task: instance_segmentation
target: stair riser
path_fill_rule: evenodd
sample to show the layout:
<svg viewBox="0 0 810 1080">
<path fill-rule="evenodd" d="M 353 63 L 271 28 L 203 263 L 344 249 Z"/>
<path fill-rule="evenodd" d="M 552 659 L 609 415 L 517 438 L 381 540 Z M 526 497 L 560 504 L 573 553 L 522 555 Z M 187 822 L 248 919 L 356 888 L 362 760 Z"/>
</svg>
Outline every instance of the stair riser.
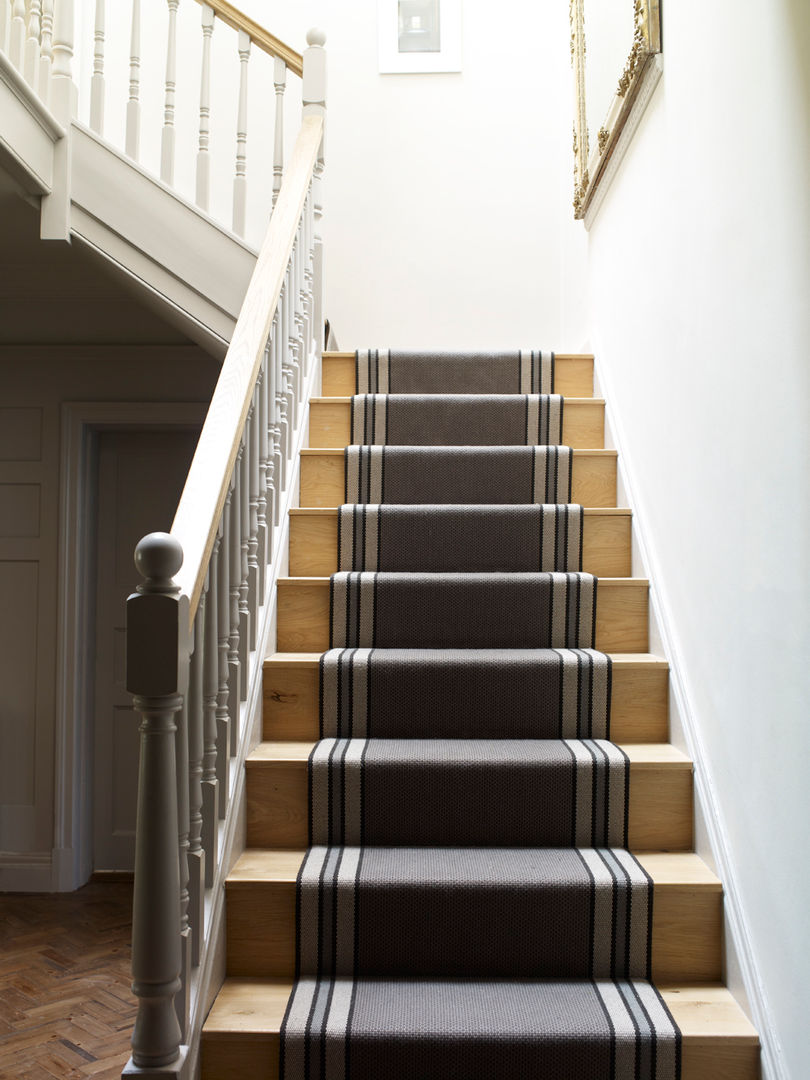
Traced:
<svg viewBox="0 0 810 1080">
<path fill-rule="evenodd" d="M 294 882 L 270 881 L 230 885 L 227 892 L 227 951 L 229 976 L 259 976 L 292 977 L 295 971 L 295 947 L 296 891 Z M 715 980 L 721 976 L 720 933 L 722 919 L 722 894 L 716 889 L 700 889 L 689 886 L 659 884 L 655 887 L 653 925 L 653 978 L 658 981 Z"/>
<path fill-rule="evenodd" d="M 625 577 L 631 574 L 631 518 L 629 514 L 595 515 L 586 511 L 583 524 L 583 570 L 601 577 Z M 337 572 L 337 513 L 329 514 L 292 514 L 290 521 L 290 557 L 289 572 L 291 576 L 321 576 Z"/>
<path fill-rule="evenodd" d="M 344 454 L 341 450 L 305 451 L 301 459 L 300 501 L 301 507 L 335 507 L 345 503 L 345 487 Z M 573 456 L 572 477 L 572 501 L 588 507 L 616 507 L 616 489 L 617 457 L 614 451 L 575 451 Z"/>
<path fill-rule="evenodd" d="M 573 400 L 569 399 L 565 403 L 563 415 L 563 444 L 571 447 L 596 449 L 604 447 L 604 401 L 581 399 Z M 343 448 L 351 442 L 350 402 L 334 399 L 316 399 L 310 403 L 310 415 L 309 442 L 311 447 L 326 448 Z"/>
<path fill-rule="evenodd" d="M 642 742 L 659 743 L 667 741 L 667 719 L 668 671 L 666 667 L 650 664 L 640 668 L 614 661 L 612 675 L 611 738 L 620 743 Z M 270 660 L 264 667 L 263 706 L 263 738 L 267 740 L 316 740 L 319 736 L 319 673 L 317 662 L 284 664 Z"/>
<path fill-rule="evenodd" d="M 279 1038 L 277 1032 L 253 1036 L 203 1036 L 202 1080 L 244 1080 L 248 1076 L 254 1080 L 278 1080 Z M 728 1044 L 720 1037 L 706 1039 L 697 1036 L 683 1039 L 681 1080 L 760 1080 L 759 1047 L 751 1044 L 751 1039 L 739 1044 L 729 1039 Z"/>
<path fill-rule="evenodd" d="M 628 822 L 629 848 L 638 851 L 662 850 L 685 851 L 692 847 L 692 774 L 690 769 L 663 764 L 632 764 L 630 774 L 629 817 Z M 302 848 L 308 845 L 308 772 L 306 760 L 254 761 L 247 766 L 247 843 L 248 847 Z"/>
<path fill-rule="evenodd" d="M 593 392 L 593 359 L 588 356 L 566 355 L 555 355 L 555 383 L 554 392 L 569 397 L 591 397 Z M 355 353 L 326 353 L 323 360 L 322 392 L 324 396 L 350 396 L 355 393 L 356 381 Z"/>
<path fill-rule="evenodd" d="M 323 652 L 329 648 L 329 611 L 330 597 L 328 580 L 294 579 L 281 579 L 278 584 L 277 633 L 277 648 L 279 652 Z M 598 592 L 595 648 L 608 652 L 646 652 L 648 648 L 648 587 L 645 581 L 630 580 L 600 581 Z"/>
</svg>

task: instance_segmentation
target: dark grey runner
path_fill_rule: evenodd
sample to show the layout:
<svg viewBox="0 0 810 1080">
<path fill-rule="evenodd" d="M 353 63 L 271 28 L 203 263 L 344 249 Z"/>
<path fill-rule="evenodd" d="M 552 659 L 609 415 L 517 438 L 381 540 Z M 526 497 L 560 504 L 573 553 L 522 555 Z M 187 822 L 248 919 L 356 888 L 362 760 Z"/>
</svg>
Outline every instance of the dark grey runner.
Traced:
<svg viewBox="0 0 810 1080">
<path fill-rule="evenodd" d="M 331 576 L 330 621 L 331 628 L 330 647 L 429 648 L 590 648 L 594 646 L 597 578 L 585 573 L 437 573 L 340 572 Z"/>
<path fill-rule="evenodd" d="M 652 984 L 641 980 L 558 981 L 554 980 L 371 979 L 303 977 L 297 982 L 285 1017 L 281 1066 L 281 1080 L 377 1080 L 387 1077 L 415 1080 L 527 1080 L 679 1080 L 682 1040 L 667 1008 Z"/>
<path fill-rule="evenodd" d="M 332 649 L 321 657 L 320 690 L 321 736 L 396 738 L 498 738 L 503 739 L 608 738 L 612 662 L 606 654 L 588 649 L 502 650 Z"/>
<path fill-rule="evenodd" d="M 310 847 L 298 877 L 299 965 L 302 973 L 313 975 L 503 977 L 528 978 L 542 971 L 547 978 L 648 978 L 650 973 L 649 929 L 652 917 L 652 882 L 636 860 L 626 850 L 607 848 L 482 848 L 380 847 L 370 846 Z M 542 927 L 542 933 L 525 933 L 531 925 Z"/>
<path fill-rule="evenodd" d="M 613 743 L 601 740 L 517 740 L 367 739 L 356 738 L 319 740 L 310 757 L 310 842 L 317 844 L 544 847 L 626 845 L 629 763 L 624 753 Z"/>
<path fill-rule="evenodd" d="M 345 503 L 437 504 L 489 504 L 566 503 L 571 501 L 573 453 L 569 447 L 560 446 L 544 447 L 501 446 L 493 447 L 451 446 L 443 447 L 371 446 L 348 446 L 345 452 Z"/>
<path fill-rule="evenodd" d="M 583 511 L 579 505 L 523 505 L 513 506 L 405 505 L 353 504 L 340 507 L 338 521 L 338 570 L 374 570 L 410 572 L 579 571 L 582 565 Z"/>
<path fill-rule="evenodd" d="M 356 393 L 434 394 L 439 393 L 474 394 L 549 394 L 554 392 L 554 353 L 530 350 L 515 350 L 504 352 L 409 351 L 381 349 L 356 351 Z"/>
<path fill-rule="evenodd" d="M 558 445 L 562 443 L 563 399 L 558 395 L 421 395 L 365 394 L 351 398 L 351 443 L 363 445 L 478 446 L 535 445 Z"/>
</svg>

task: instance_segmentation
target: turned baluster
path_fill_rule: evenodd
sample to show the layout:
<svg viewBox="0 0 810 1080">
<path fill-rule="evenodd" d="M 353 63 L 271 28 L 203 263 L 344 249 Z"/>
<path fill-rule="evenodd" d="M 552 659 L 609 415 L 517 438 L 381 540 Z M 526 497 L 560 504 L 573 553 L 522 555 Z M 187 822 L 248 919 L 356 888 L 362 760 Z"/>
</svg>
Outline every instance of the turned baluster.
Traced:
<svg viewBox="0 0 810 1080">
<path fill-rule="evenodd" d="M 305 203 L 303 219 L 304 249 L 305 253 L 304 264 L 304 292 L 303 301 L 305 325 L 306 361 L 306 371 L 309 375 L 309 364 L 313 348 L 313 297 L 312 293 L 313 275 L 313 244 L 312 211 L 312 195 L 310 186 Z"/>
<path fill-rule="evenodd" d="M 203 796 L 202 788 L 204 743 L 204 698 L 203 683 L 207 654 L 211 649 L 211 640 L 207 635 L 208 576 L 195 617 L 194 636 L 194 651 L 191 655 L 188 700 L 188 813 L 189 825 L 187 854 L 188 876 L 188 921 L 190 929 L 190 962 L 192 966 L 198 966 L 204 923 L 205 852 L 202 843 L 203 818 L 202 814 Z"/>
<path fill-rule="evenodd" d="M 273 180 L 272 204 L 275 208 L 283 177 L 284 141 L 284 96 L 286 88 L 287 67 L 283 60 L 275 57 L 274 66 L 275 111 L 274 136 Z"/>
<path fill-rule="evenodd" d="M 296 285 L 294 298 L 295 302 L 295 334 L 297 345 L 299 366 L 298 371 L 298 381 L 296 397 L 297 404 L 300 408 L 303 396 L 303 386 L 307 365 L 307 353 L 305 331 L 305 286 L 304 281 L 305 249 L 303 222 L 303 215 L 298 227 L 296 243 L 293 253 L 293 268 Z"/>
<path fill-rule="evenodd" d="M 182 565 L 183 553 L 177 540 L 165 533 L 153 533 L 141 540 L 136 549 L 135 564 L 145 580 L 127 600 L 127 688 L 133 695 L 133 708 L 141 714 L 132 941 L 133 992 L 140 1001 L 132 1041 L 132 1065 L 145 1069 L 157 1069 L 176 1063 L 181 1056 L 181 1034 L 173 999 L 180 988 L 181 952 L 179 928 L 180 892 L 176 774 L 176 718 L 182 706 L 188 671 L 188 602 L 172 579 Z"/>
<path fill-rule="evenodd" d="M 242 437 L 241 455 L 239 459 L 240 533 L 239 630 L 240 694 L 241 702 L 247 699 L 249 657 L 251 633 L 251 619 L 249 597 L 250 498 L 250 442 L 247 424 Z M 232 753 L 236 754 L 235 736 L 237 732 L 232 732 Z M 251 421 L 248 413 L 248 423 Z"/>
<path fill-rule="evenodd" d="M 189 832 L 189 694 L 187 689 L 182 707 L 177 716 L 177 724 L 175 752 L 175 788 L 177 800 L 178 843 L 180 899 L 180 915 L 179 930 L 181 955 L 180 988 L 175 996 L 175 1008 L 181 1033 L 181 1042 L 187 1042 L 190 1001 L 190 979 L 191 973 L 189 915 L 189 868 L 188 864 Z M 190 647 L 195 648 L 194 640 L 189 639 Z M 189 662 L 189 677 L 191 667 Z"/>
<path fill-rule="evenodd" d="M 38 73 L 38 92 L 41 99 L 47 104 L 50 96 L 50 85 L 53 57 L 53 34 L 54 12 L 54 0 L 44 0 L 42 7 L 40 49 L 40 57 Z"/>
<path fill-rule="evenodd" d="M 202 209 L 208 212 L 210 197 L 210 82 L 211 60 L 211 41 L 214 25 L 214 10 L 208 4 L 202 4 L 202 27 L 203 39 L 200 100 L 199 138 L 196 174 L 196 203 Z"/>
<path fill-rule="evenodd" d="M 260 368 L 257 376 L 247 433 L 249 472 L 249 523 L 247 556 L 248 562 L 248 600 L 250 616 L 250 651 L 256 650 L 258 616 L 257 615 L 261 600 L 260 589 L 263 576 L 260 571 L 259 550 L 260 456 L 260 405 L 262 372 Z"/>
<path fill-rule="evenodd" d="M 323 207 L 322 180 L 324 169 L 324 135 L 321 140 L 313 175 L 312 191 L 313 203 L 314 256 L 313 271 L 313 315 L 315 331 L 315 348 L 318 355 L 322 354 L 324 321 L 323 302 L 323 245 L 321 229 Z M 322 31 L 312 28 L 307 34 L 308 48 L 304 51 L 303 63 L 304 69 L 302 94 L 304 115 L 320 115 L 323 119 L 325 133 L 326 117 L 326 54 L 324 48 L 326 37 Z"/>
<path fill-rule="evenodd" d="M 247 148 L 248 80 L 248 64 L 250 57 L 251 39 L 245 31 L 238 31 L 238 51 L 240 63 L 240 80 L 237 127 L 236 163 L 233 193 L 233 232 L 240 236 L 244 235 L 245 229 L 247 196 L 246 162 Z"/>
<path fill-rule="evenodd" d="M 266 586 L 266 572 L 270 554 L 269 538 L 272 528 L 272 520 L 268 524 L 268 509 L 269 427 L 268 409 L 269 359 L 269 349 L 266 345 L 257 382 L 258 400 L 258 421 L 257 425 L 258 445 L 257 553 L 258 571 L 257 591 L 260 605 L 264 602 Z"/>
<path fill-rule="evenodd" d="M 105 90 L 104 67 L 105 32 L 105 0 L 96 0 L 95 12 L 93 73 L 91 83 L 90 128 L 99 134 L 103 134 L 104 120 L 104 104 Z"/>
<path fill-rule="evenodd" d="M 130 39 L 129 82 L 129 88 L 126 115 L 126 125 L 125 146 L 126 154 L 134 160 L 138 160 L 139 154 L 140 132 L 140 0 L 133 0 Z"/>
<path fill-rule="evenodd" d="M 24 0 L 14 0 L 12 10 L 9 41 L 9 57 L 12 63 L 18 70 L 22 70 L 24 62 L 26 37 L 26 12 Z"/>
<path fill-rule="evenodd" d="M 162 131 L 161 154 L 161 181 L 172 186 L 174 178 L 176 70 L 177 14 L 180 0 L 167 0 L 169 13 L 165 86 L 164 123 Z"/>
<path fill-rule="evenodd" d="M 276 378 L 276 435 L 275 454 L 276 468 L 275 472 L 276 482 L 276 521 L 279 520 L 281 495 L 287 488 L 287 461 L 286 448 L 288 440 L 287 432 L 288 430 L 287 403 L 284 367 L 285 335 L 284 310 L 284 292 L 282 288 L 274 325 L 273 344 Z"/>
<path fill-rule="evenodd" d="M 285 277 L 284 304 L 284 322 L 285 334 L 282 340 L 283 356 L 282 363 L 285 381 L 285 394 L 287 402 L 287 441 L 284 452 L 288 461 L 292 459 L 294 435 L 298 422 L 295 391 L 297 379 L 297 343 L 295 337 L 293 287 L 291 269 L 291 262 L 288 262 Z"/>
<path fill-rule="evenodd" d="M 281 394 L 280 381 L 280 367 L 278 359 L 278 337 L 279 313 L 277 308 L 271 330 L 269 343 L 268 368 L 270 383 L 268 390 L 268 415 L 270 443 L 269 454 L 268 485 L 272 495 L 272 512 L 273 530 L 270 534 L 271 543 L 274 529 L 279 524 L 281 491 L 283 487 L 282 458 L 281 450 L 282 438 L 280 403 Z"/>
<path fill-rule="evenodd" d="M 24 68 L 24 77 L 29 85 L 33 88 L 37 88 L 40 53 L 41 17 L 41 0 L 29 0 L 28 11 L 27 35 L 25 45 Z"/>
<path fill-rule="evenodd" d="M 217 728 L 216 745 L 216 771 L 218 786 L 218 812 L 220 820 L 225 819 L 229 797 L 230 755 L 230 730 L 231 722 L 229 709 L 231 673 L 229 661 L 231 624 L 231 527 L 233 484 L 232 480 L 224 504 L 222 524 L 222 542 L 220 550 L 218 582 L 218 648 L 219 660 L 216 723 Z M 238 686 L 238 670 L 235 677 Z"/>
<path fill-rule="evenodd" d="M 241 546 L 241 463 L 244 446 L 240 444 L 231 481 L 232 491 L 229 524 L 229 598 L 230 602 L 229 609 L 230 622 L 228 663 L 229 677 L 229 698 L 228 703 L 230 723 L 228 748 L 232 748 L 236 738 L 236 730 L 239 724 L 241 692 L 240 635 L 240 594 L 242 555 Z"/>
<path fill-rule="evenodd" d="M 218 569 L 221 565 L 222 521 L 215 539 L 208 571 L 208 585 L 205 609 L 205 658 L 203 676 L 203 743 L 202 766 L 202 820 L 201 837 L 204 854 L 205 886 L 212 887 L 218 856 L 218 824 L 219 818 L 218 799 L 217 754 L 218 724 L 217 706 L 220 683 L 220 659 L 219 616 L 220 587 Z"/>
</svg>

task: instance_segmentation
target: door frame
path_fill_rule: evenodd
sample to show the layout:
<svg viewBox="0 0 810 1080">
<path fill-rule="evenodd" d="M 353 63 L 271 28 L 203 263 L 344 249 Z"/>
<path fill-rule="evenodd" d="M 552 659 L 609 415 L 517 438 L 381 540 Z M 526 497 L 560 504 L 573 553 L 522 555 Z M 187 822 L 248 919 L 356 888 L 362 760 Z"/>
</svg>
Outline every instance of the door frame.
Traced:
<svg viewBox="0 0 810 1080">
<path fill-rule="evenodd" d="M 187 430 L 202 426 L 209 405 L 205 402 L 153 402 L 109 401 L 101 402 L 64 402 L 61 409 L 56 697 L 54 831 L 51 888 L 55 891 L 71 891 L 86 883 L 93 871 L 93 742 L 94 650 L 86 647 L 95 625 L 95 564 L 97 492 L 98 435 L 104 431 L 156 431 Z"/>
</svg>

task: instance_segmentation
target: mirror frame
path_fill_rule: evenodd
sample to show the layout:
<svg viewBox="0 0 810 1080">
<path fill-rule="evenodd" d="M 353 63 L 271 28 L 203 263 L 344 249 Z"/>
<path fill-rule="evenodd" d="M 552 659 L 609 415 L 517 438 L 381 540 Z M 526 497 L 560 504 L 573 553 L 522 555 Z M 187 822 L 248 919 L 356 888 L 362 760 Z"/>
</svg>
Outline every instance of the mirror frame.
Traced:
<svg viewBox="0 0 810 1080">
<path fill-rule="evenodd" d="M 606 186 L 606 171 L 609 162 L 616 152 L 621 135 L 626 126 L 634 105 L 661 49 L 660 0 L 621 0 L 633 6 L 633 38 L 628 44 L 627 58 L 623 70 L 616 74 L 617 86 L 606 116 L 596 136 L 596 145 L 591 148 L 587 120 L 585 89 L 586 83 L 586 56 L 585 0 L 570 0 L 571 56 L 575 82 L 574 151 L 574 219 L 584 219 L 600 183 Z M 655 69 L 660 75 L 660 66 Z"/>
</svg>

